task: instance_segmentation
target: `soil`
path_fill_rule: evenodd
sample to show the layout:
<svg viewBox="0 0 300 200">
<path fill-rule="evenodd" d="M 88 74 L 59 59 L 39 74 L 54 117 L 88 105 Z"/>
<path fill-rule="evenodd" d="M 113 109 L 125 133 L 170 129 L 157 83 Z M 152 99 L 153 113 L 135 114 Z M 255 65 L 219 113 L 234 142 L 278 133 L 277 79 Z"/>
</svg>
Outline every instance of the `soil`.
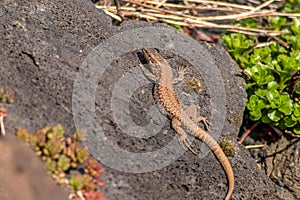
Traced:
<svg viewBox="0 0 300 200">
<path fill-rule="evenodd" d="M 93 48 L 113 35 L 140 27 L 167 27 L 167 26 L 134 21 L 123 23 L 120 27 L 112 25 L 110 19 L 102 12 L 96 9 L 91 2 L 82 0 L 68 1 L 47 1 L 43 0 L 23 1 L 4 0 L 0 4 L 0 39 L 1 64 L 0 71 L 0 86 L 8 88 L 14 95 L 14 103 L 7 106 L 8 115 L 5 120 L 6 132 L 12 139 L 1 139 L 0 150 L 10 157 L 3 157 L 1 163 L 16 161 L 20 163 L 36 159 L 33 153 L 29 157 L 25 156 L 25 151 L 14 151 L 21 145 L 13 136 L 17 128 L 22 127 L 33 132 L 47 124 L 54 125 L 61 123 L 68 133 L 72 134 L 76 129 L 72 107 L 73 87 L 83 61 Z M 105 171 L 102 177 L 105 185 L 102 189 L 108 199 L 223 199 L 227 190 L 227 179 L 220 164 L 211 152 L 203 158 L 194 155 L 187 151 L 168 166 L 157 170 L 141 173 L 132 173 L 121 171 L 104 165 Z M 95 116 L 104 129 L 106 139 L 126 150 L 139 153 L 156 150 L 171 141 L 175 135 L 167 120 L 161 132 L 152 137 L 146 138 L 136 138 L 125 133 L 114 120 L 110 106 L 110 99 L 112 95 L 112 89 L 125 72 L 138 66 L 137 51 L 132 51 L 115 60 L 98 80 L 98 86 L 95 96 Z M 203 50 L 210 59 L 204 57 L 199 63 L 208 64 L 215 64 L 221 73 L 226 94 L 226 99 L 220 99 L 226 106 L 225 122 L 221 138 L 232 141 L 234 147 L 236 143 L 236 137 L 240 127 L 246 100 L 245 85 L 242 79 L 238 74 L 238 68 L 223 48 L 207 44 L 200 44 Z M 274 184 L 262 171 L 258 169 L 256 163 L 242 146 L 235 146 L 235 156 L 229 158 L 235 173 L 235 189 L 232 199 L 274 199 Z M 132 96 L 130 103 L 131 116 L 137 124 L 146 124 L 152 120 L 143 113 L 154 103 L 151 97 L 152 83 L 138 89 Z M 201 109 L 201 115 L 206 116 L 211 112 L 212 107 L 209 103 L 216 101 L 208 89 L 209 85 L 204 81 L 202 90 L 190 95 Z M 66 199 L 66 192 L 57 188 L 57 193 L 61 192 L 61 196 L 57 197 L 50 193 L 52 187 L 56 187 L 50 179 L 48 183 L 34 191 L 41 194 L 35 199 Z M 34 192 L 19 185 L 10 188 L 1 181 L 2 186 L 0 192 L 6 196 L 5 190 L 16 194 L 32 193 L 27 197 L 33 199 Z M 169 52 L 161 52 L 166 57 L 177 64 L 188 64 L 186 60 Z M 24 179 L 29 186 L 41 178 L 42 170 Z M 7 180 L 18 173 L 16 169 L 12 174 L 1 173 L 1 180 Z M 190 72 L 201 82 L 207 79 L 206 75 Z M 94 144 L 88 147 L 91 152 L 99 151 L 103 146 Z M 200 141 L 195 140 L 195 149 L 198 153 L 203 149 Z M 100 137 L 97 131 L 93 129 L 90 136 L 94 136 L 96 142 Z M 3 171 L 17 168 L 1 164 Z M 28 174 L 33 167 L 31 166 L 22 173 Z M 183 40 L 181 44 L 175 44 L 183 47 L 187 44 Z M 210 126 L 218 128 L 218 121 Z M 5 199 L 15 199 L 7 195 Z M 164 160 L 157 160 L 158 164 Z M 87 110 L 82 108 L 83 113 Z M 210 73 L 215 74 L 215 70 Z"/>
<path fill-rule="evenodd" d="M 277 199 L 283 200 L 288 199 L 300 199 L 299 180 L 299 146 L 299 139 L 283 133 L 283 132 L 275 127 L 272 127 L 266 124 L 261 123 L 257 126 L 245 140 L 243 143 L 246 146 L 258 146 L 255 148 L 250 148 L 249 151 L 253 158 L 255 158 L 259 167 L 265 171 L 265 172 L 271 179 L 276 185 L 276 195 Z"/>
<path fill-rule="evenodd" d="M 263 150 L 265 154 L 262 156 L 263 160 L 263 164 L 268 176 L 280 187 L 277 187 L 277 195 L 278 199 L 300 199 L 300 174 L 299 176 L 300 168 L 300 163 L 299 156 L 300 146 L 299 139 L 288 138 L 283 135 L 277 142 L 265 147 Z"/>
</svg>

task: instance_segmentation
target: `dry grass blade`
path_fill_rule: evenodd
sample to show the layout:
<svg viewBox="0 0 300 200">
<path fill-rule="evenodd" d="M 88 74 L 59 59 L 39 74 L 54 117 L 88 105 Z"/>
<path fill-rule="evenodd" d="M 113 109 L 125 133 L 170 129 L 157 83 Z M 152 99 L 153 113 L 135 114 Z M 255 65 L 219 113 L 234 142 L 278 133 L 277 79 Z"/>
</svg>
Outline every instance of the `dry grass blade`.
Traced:
<svg viewBox="0 0 300 200">
<path fill-rule="evenodd" d="M 277 12 L 273 9 L 269 9 L 266 7 L 276 7 L 270 5 L 277 0 L 270 0 L 258 6 L 254 7 L 231 3 L 205 0 L 185 0 L 177 4 L 172 3 L 168 3 L 164 0 L 159 2 L 152 0 L 143 1 L 137 0 L 122 0 L 127 3 L 119 9 L 125 17 L 131 17 L 149 20 L 159 22 L 164 22 L 175 25 L 206 28 L 225 29 L 229 31 L 241 33 L 249 35 L 256 35 L 277 36 L 283 33 L 288 33 L 287 31 L 265 30 L 260 27 L 256 28 L 249 28 L 243 27 L 238 24 L 232 26 L 231 22 L 240 20 L 242 19 L 275 16 L 283 16 L 292 18 L 295 17 L 300 17 L 300 14 L 296 13 L 295 14 L 289 13 L 281 13 Z M 117 20 L 121 21 L 122 19 L 118 15 L 116 6 L 97 6 L 97 8 L 103 9 L 108 15 Z M 200 10 L 209 10 L 213 12 L 222 12 L 227 14 L 219 15 L 213 14 L 208 16 L 204 16 L 199 13 Z"/>
<path fill-rule="evenodd" d="M 255 9 L 253 7 L 237 4 L 230 3 L 224 2 L 213 1 L 199 0 L 187 0 L 188 2 L 195 3 L 205 4 L 205 5 L 209 4 L 215 6 L 219 6 L 230 7 L 234 9 L 235 8 L 247 10 L 251 10 Z"/>
<path fill-rule="evenodd" d="M 0 132 L 3 133 L 1 134 L 5 136 L 6 132 L 5 131 L 4 123 L 4 119 L 7 115 L 7 111 L 5 107 L 2 107 L 0 110 Z"/>
</svg>

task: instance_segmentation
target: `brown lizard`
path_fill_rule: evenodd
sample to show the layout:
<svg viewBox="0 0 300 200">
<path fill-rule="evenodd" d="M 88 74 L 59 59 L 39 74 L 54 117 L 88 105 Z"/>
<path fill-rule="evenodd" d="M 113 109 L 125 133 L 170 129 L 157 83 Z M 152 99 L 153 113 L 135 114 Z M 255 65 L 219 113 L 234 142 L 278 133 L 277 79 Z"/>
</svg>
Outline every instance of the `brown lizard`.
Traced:
<svg viewBox="0 0 300 200">
<path fill-rule="evenodd" d="M 186 68 L 178 68 L 178 77 L 174 77 L 172 69 L 168 62 L 159 54 L 157 50 L 153 49 L 144 48 L 142 51 L 150 69 L 148 69 L 140 63 L 140 67 L 147 78 L 156 83 L 155 84 L 155 95 L 160 104 L 163 106 L 168 115 L 171 120 L 171 124 L 173 129 L 180 135 L 179 142 L 184 148 L 188 148 L 194 153 L 191 147 L 191 143 L 188 139 L 186 133 L 182 127 L 184 127 L 191 132 L 191 134 L 203 141 L 206 145 L 207 144 L 216 156 L 223 167 L 226 173 L 229 184 L 229 188 L 225 200 L 230 200 L 233 192 L 234 186 L 234 175 L 233 170 L 228 159 L 219 145 L 214 138 L 210 136 L 207 132 L 200 128 L 197 124 L 198 121 L 203 121 L 207 128 L 207 122 L 205 118 L 201 117 L 197 117 L 196 107 L 192 105 L 185 110 L 183 110 L 181 105 L 179 101 L 174 88 L 174 84 L 179 82 L 183 78 Z"/>
</svg>

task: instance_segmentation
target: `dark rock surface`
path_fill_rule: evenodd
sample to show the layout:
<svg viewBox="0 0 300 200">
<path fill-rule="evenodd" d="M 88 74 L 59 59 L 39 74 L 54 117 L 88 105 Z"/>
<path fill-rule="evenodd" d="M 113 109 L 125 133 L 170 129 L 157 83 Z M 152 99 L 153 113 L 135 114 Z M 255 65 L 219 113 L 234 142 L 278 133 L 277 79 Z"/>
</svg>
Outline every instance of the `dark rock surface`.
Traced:
<svg viewBox="0 0 300 200">
<path fill-rule="evenodd" d="M 127 22 L 120 27 L 112 26 L 108 17 L 103 12 L 97 11 L 90 2 L 81 0 L 69 1 L 14 1 L 6 0 L 0 3 L 0 39 L 1 64 L 0 71 L 0 86 L 6 86 L 14 93 L 15 99 L 14 103 L 8 107 L 8 116 L 5 121 L 7 129 L 7 134 L 13 135 L 18 127 L 23 127 L 32 132 L 47 124 L 55 125 L 61 123 L 71 135 L 75 128 L 72 112 L 72 100 L 73 84 L 81 64 L 90 51 L 101 42 L 115 34 L 138 27 L 151 27 L 149 23 Z M 227 191 L 227 181 L 223 169 L 212 153 L 202 159 L 189 152 L 185 154 L 166 167 L 152 172 L 135 174 L 122 172 L 105 166 L 105 171 L 102 178 L 105 184 L 103 190 L 108 199 L 223 199 Z M 129 69 L 137 67 L 138 59 L 135 52 L 130 52 L 116 60 L 99 80 L 99 87 L 96 92 L 96 113 L 105 130 L 108 139 L 123 149 L 134 152 L 145 152 L 154 150 L 169 142 L 175 135 L 168 122 L 163 126 L 163 131 L 149 138 L 135 138 L 128 135 L 120 129 L 111 116 L 110 100 L 113 84 Z M 221 100 L 226 104 L 226 119 L 221 136 L 236 143 L 235 138 L 238 132 L 242 117 L 245 100 L 244 83 L 238 74 L 236 65 L 222 48 L 204 44 L 200 44 L 206 52 L 211 52 L 211 57 L 221 72 L 226 91 L 226 98 Z M 236 148 L 236 153 L 233 158 L 229 158 L 235 172 L 236 186 L 232 199 L 274 199 L 274 184 L 256 166 L 255 162 L 243 148 Z M 146 125 L 149 120 L 143 113 L 145 108 L 154 103 L 151 94 L 152 83 L 141 88 L 134 93 L 130 104 L 133 117 L 137 122 Z M 203 116 L 208 116 L 211 108 L 208 87 L 204 81 L 202 90 L 192 95 Z M 168 52 L 163 52 L 164 56 L 177 65 L 181 64 L 188 64 L 186 60 Z M 201 74 L 192 73 L 201 82 L 207 78 Z M 200 151 L 201 141 L 195 140 L 195 151 Z M 45 187 L 38 192 L 49 192 L 49 187 Z M 23 188 L 16 187 L 16 192 L 22 193 Z M 35 178 L 40 179 L 38 174 Z M 215 122 L 212 127 L 217 126 Z"/>
<path fill-rule="evenodd" d="M 1 137 L 0 146 L 0 150 L 1 154 L 0 159 L 0 199 L 5 200 L 39 200 L 68 199 L 68 192 L 66 188 L 63 188 L 56 184 L 47 173 L 41 161 L 29 147 L 24 144 L 25 143 L 14 138 L 7 136 L 4 141 Z"/>
<path fill-rule="evenodd" d="M 266 146 L 264 149 L 264 167 L 266 171 L 268 176 L 279 186 L 275 188 L 278 199 L 300 199 L 300 162 L 299 157 L 300 147 L 300 143 L 298 139 L 287 138 L 283 135 L 279 141 L 270 145 Z"/>
</svg>

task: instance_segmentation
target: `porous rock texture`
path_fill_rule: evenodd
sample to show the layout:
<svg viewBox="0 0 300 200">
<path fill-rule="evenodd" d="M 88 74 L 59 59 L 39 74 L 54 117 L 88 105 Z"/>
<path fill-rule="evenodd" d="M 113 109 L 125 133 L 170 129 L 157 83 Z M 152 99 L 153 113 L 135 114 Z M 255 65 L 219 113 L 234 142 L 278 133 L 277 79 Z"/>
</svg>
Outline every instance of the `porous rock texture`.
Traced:
<svg viewBox="0 0 300 200">
<path fill-rule="evenodd" d="M 300 184 L 299 186 L 300 176 L 299 174 L 300 170 L 300 162 L 299 158 L 300 144 L 298 139 L 294 139 L 287 137 L 283 135 L 277 143 L 272 143 L 271 145 L 264 147 L 264 151 L 263 162 L 264 167 L 268 176 L 277 184 L 276 191 L 277 198 L 281 200 L 288 199 L 300 199 Z"/>
<path fill-rule="evenodd" d="M 96 9 L 91 2 L 85 0 L 65 1 L 55 0 L 51 1 L 43 0 L 22 1 L 18 0 L 5 0 L 0 2 L 0 53 L 0 86 L 8 88 L 14 95 L 14 103 L 7 107 L 8 115 L 5 121 L 7 135 L 13 135 L 18 127 L 23 127 L 32 132 L 47 124 L 54 125 L 60 123 L 65 127 L 67 133 L 75 132 L 75 127 L 72 112 L 72 101 L 73 83 L 84 59 L 94 47 L 111 36 L 137 27 L 164 26 L 141 22 L 125 22 L 120 27 L 112 25 L 111 21 L 105 13 Z M 211 152 L 202 159 L 188 151 L 165 168 L 151 172 L 139 173 L 127 173 L 105 166 L 105 171 L 102 177 L 105 185 L 102 189 L 108 199 L 223 199 L 227 191 L 227 181 L 223 170 L 216 158 Z M 175 135 L 168 122 L 164 126 L 162 131 L 150 138 L 135 138 L 123 132 L 113 120 L 110 101 L 113 86 L 122 74 L 138 66 L 138 58 L 135 52 L 131 52 L 115 60 L 110 67 L 99 80 L 99 86 L 95 95 L 96 99 L 95 103 L 96 113 L 108 139 L 123 149 L 134 152 L 152 151 L 161 147 L 172 139 Z M 210 53 L 221 73 L 226 91 L 226 120 L 222 132 L 222 136 L 236 144 L 236 137 L 240 127 L 246 98 L 244 81 L 238 74 L 236 65 L 222 48 L 205 44 L 200 44 Z M 257 167 L 254 161 L 244 149 L 237 146 L 234 157 L 230 158 L 235 174 L 235 189 L 232 199 L 274 199 L 274 184 Z M 144 109 L 154 104 L 151 92 L 154 85 L 150 84 L 141 88 L 132 95 L 130 107 L 133 117 L 137 123 L 146 124 L 148 119 Z M 204 83 L 203 89 L 194 95 L 198 106 L 205 117 L 210 112 L 209 97 Z M 37 192 L 49 194 L 48 197 L 39 196 L 34 199 L 47 199 L 50 195 L 54 199 L 65 199 L 66 195 L 63 190 L 60 198 L 53 197 L 49 186 L 45 185 Z M 185 60 L 168 52 L 161 52 L 176 64 L 189 64 Z M 11 149 L 18 148 L 19 144 L 12 139 L 9 147 L 1 150 L 1 155 L 5 154 Z M 35 159 L 33 152 L 30 157 L 22 156 L 24 151 L 18 151 L 20 162 Z M 9 192 L 21 193 L 25 192 L 21 185 L 11 188 Z M 27 185 L 33 184 L 33 179 L 40 179 L 40 172 L 27 179 Z M 195 150 L 199 152 L 201 141 L 194 140 Z M 7 187 L 0 180 L 1 188 L 0 192 L 7 191 Z M 196 78 L 200 81 L 206 79 L 200 74 L 195 73 Z M 6 173 L 2 173 L 0 179 L 5 180 Z M 5 140 L 0 143 L 9 143 Z"/>
</svg>

